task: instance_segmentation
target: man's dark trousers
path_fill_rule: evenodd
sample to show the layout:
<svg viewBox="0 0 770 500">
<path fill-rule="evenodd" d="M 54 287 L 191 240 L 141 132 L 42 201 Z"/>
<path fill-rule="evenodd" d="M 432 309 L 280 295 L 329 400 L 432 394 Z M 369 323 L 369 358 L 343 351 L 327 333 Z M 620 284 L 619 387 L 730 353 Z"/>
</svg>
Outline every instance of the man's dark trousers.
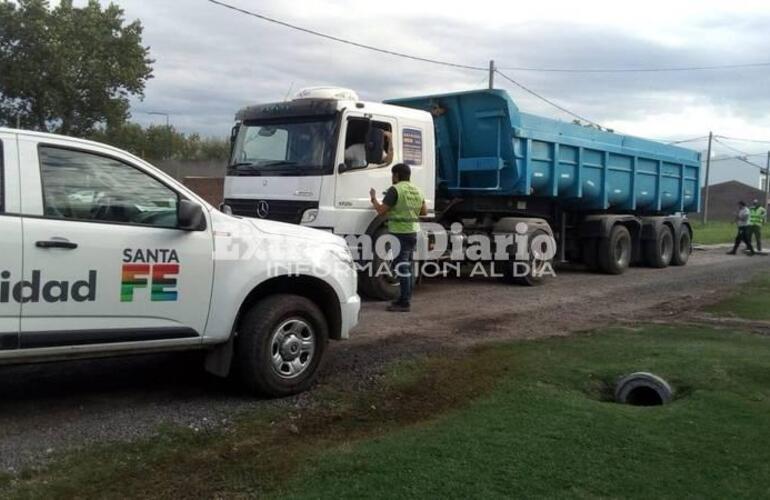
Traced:
<svg viewBox="0 0 770 500">
<path fill-rule="evenodd" d="M 413 274 L 413 255 L 416 245 L 417 238 L 415 233 L 409 233 L 407 234 L 392 234 L 398 239 L 400 248 L 399 252 L 393 262 L 393 270 L 398 278 L 400 285 L 400 295 L 397 304 L 405 306 L 409 306 L 411 301 L 413 281 L 412 272 Z"/>
<path fill-rule="evenodd" d="M 750 253 L 754 253 L 753 247 L 749 237 L 750 235 L 749 231 L 750 226 L 740 226 L 734 242 L 734 246 L 731 253 L 736 253 L 741 242 L 745 243 Z"/>
</svg>

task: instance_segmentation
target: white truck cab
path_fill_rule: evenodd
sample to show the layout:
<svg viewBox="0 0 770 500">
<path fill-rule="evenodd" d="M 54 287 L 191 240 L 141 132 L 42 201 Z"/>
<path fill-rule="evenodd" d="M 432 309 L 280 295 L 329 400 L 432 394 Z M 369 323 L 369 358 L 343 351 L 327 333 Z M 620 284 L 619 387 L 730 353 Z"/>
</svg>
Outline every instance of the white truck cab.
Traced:
<svg viewBox="0 0 770 500">
<path fill-rule="evenodd" d="M 233 154 L 225 183 L 225 202 L 234 213 L 325 229 L 339 235 L 365 235 L 376 216 L 369 201 L 370 187 L 382 193 L 391 185 L 391 166 L 403 162 L 412 167 L 412 180 L 425 194 L 429 210 L 433 208 L 435 179 L 434 128 L 430 113 L 404 107 L 361 101 L 353 90 L 329 87 L 320 87 L 301 90 L 292 101 L 247 107 L 238 113 L 233 131 Z M 376 158 L 366 157 L 367 146 L 374 146 Z"/>
<path fill-rule="evenodd" d="M 345 339 L 357 322 L 360 305 L 352 256 L 344 240 L 330 233 L 277 222 L 229 216 L 212 207 L 177 181 L 133 155 L 106 145 L 55 135 L 0 128 L 0 364 L 184 349 L 207 349 L 206 368 L 222 377 L 228 373 L 233 359 L 247 387 L 267 395 L 282 396 L 305 390 L 315 379 L 329 339 Z"/>
</svg>

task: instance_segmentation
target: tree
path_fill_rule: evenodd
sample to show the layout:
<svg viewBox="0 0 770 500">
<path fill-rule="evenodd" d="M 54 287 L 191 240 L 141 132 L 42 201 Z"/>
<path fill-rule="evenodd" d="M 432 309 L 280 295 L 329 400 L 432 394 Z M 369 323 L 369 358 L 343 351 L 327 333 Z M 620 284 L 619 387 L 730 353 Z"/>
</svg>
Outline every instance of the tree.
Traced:
<svg viewBox="0 0 770 500">
<path fill-rule="evenodd" d="M 63 0 L 53 10 L 47 0 L 20 0 L 16 3 L 0 0 L 0 124 L 13 126 L 19 121 L 22 127 L 84 137 L 93 132 L 97 125 L 120 126 L 129 116 L 129 97 L 134 96 L 143 97 L 144 87 L 152 72 L 149 48 L 142 45 L 142 25 L 138 20 L 124 25 L 124 11 L 114 4 L 102 8 L 97 0 L 90 0 L 84 8 L 74 8 L 71 0 Z"/>
<path fill-rule="evenodd" d="M 147 160 L 162 160 L 170 157 L 179 160 L 217 160 L 225 162 L 229 156 L 230 148 L 229 140 L 225 138 L 202 137 L 196 133 L 187 135 L 176 130 L 173 126 L 169 128 L 161 125 L 151 125 L 145 128 L 138 124 L 130 122 L 125 122 L 119 126 L 105 127 L 100 127 L 88 136 L 89 139 L 108 144 L 128 151 Z"/>
</svg>

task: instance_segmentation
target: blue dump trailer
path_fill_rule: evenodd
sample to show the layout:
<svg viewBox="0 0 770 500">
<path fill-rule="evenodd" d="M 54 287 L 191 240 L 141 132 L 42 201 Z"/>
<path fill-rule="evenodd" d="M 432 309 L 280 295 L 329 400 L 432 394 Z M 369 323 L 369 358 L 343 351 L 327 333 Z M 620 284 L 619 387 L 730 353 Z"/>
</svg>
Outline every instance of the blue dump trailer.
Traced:
<svg viewBox="0 0 770 500">
<path fill-rule="evenodd" d="M 619 275 L 631 264 L 659 267 L 686 264 L 691 252 L 692 232 L 686 213 L 699 211 L 700 201 L 700 153 L 689 149 L 573 123 L 568 123 L 521 112 L 505 91 L 490 89 L 388 100 L 387 104 L 426 111 L 432 115 L 435 141 L 437 218 L 443 223 L 463 220 L 466 231 L 476 229 L 496 233 L 513 230 L 519 222 L 526 222 L 532 237 L 539 233 L 551 234 L 557 242 L 559 261 L 583 262 L 589 269 Z M 518 278 L 522 283 L 531 284 L 541 281 L 534 274 Z"/>
<path fill-rule="evenodd" d="M 482 90 L 385 101 L 390 104 L 424 110 L 433 114 L 438 164 L 437 186 L 448 196 L 509 197 L 535 197 L 558 200 L 564 210 L 583 212 L 613 212 L 655 215 L 665 215 L 699 211 L 699 191 L 700 153 L 688 149 L 590 127 L 555 120 L 521 112 L 504 90 Z"/>
<path fill-rule="evenodd" d="M 387 217 L 373 211 L 368 192 L 383 193 L 391 186 L 391 166 L 401 162 L 411 165 L 411 181 L 425 194 L 429 213 L 421 232 L 428 235 L 427 222 L 434 222 L 433 248 L 441 248 L 440 240 L 457 242 L 468 251 L 490 241 L 495 258 L 483 258 L 516 282 L 530 285 L 540 283 L 553 263 L 577 263 L 595 271 L 619 274 L 633 264 L 660 268 L 686 264 L 691 252 L 692 228 L 685 214 L 699 211 L 700 157 L 697 151 L 521 112 L 505 91 L 492 89 L 387 100 L 383 103 L 361 101 L 353 90 L 326 87 L 303 90 L 291 101 L 250 106 L 238 112 L 233 133 L 233 159 L 225 184 L 225 201 L 235 214 L 291 222 L 330 231 L 343 236 L 373 236 L 376 241 L 388 232 Z M 399 289 L 392 276 L 362 273 L 359 283 L 362 294 L 381 299 L 394 299 Z M 457 262 L 457 254 L 438 251 L 434 263 Z M 374 252 L 369 269 L 379 271 L 387 259 Z M 539 245 L 548 239 L 550 252 Z M 462 252 L 467 262 L 472 252 Z"/>
</svg>

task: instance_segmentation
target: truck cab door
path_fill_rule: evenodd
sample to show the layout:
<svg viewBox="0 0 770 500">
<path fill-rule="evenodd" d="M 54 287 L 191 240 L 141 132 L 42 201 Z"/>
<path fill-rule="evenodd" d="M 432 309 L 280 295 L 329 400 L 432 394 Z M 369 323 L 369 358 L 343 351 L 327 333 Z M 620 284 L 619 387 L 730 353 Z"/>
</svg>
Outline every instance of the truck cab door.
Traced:
<svg viewBox="0 0 770 500">
<path fill-rule="evenodd" d="M 398 145 L 394 140 L 397 136 L 397 123 L 395 119 L 383 116 L 359 113 L 349 113 L 345 116 L 341 129 L 341 142 L 339 165 L 336 177 L 335 209 L 347 211 L 344 219 L 351 220 L 361 219 L 361 225 L 366 218 L 364 229 L 375 215 L 370 204 L 369 190 L 374 187 L 380 198 L 392 184 L 392 175 L 390 169 L 398 160 L 400 156 Z M 376 127 L 384 130 L 386 138 L 381 162 L 377 163 L 366 162 L 365 143 L 369 127 Z M 335 232 L 357 232 L 356 230 L 342 231 Z"/>
<path fill-rule="evenodd" d="M 15 134 L 0 132 L 0 257 L 0 306 L 0 351 L 17 349 L 20 326 L 21 305 L 14 297 L 14 284 L 22 277 L 22 218 L 18 215 L 19 209 L 19 187 L 16 139 Z"/>
<path fill-rule="evenodd" d="M 22 174 L 24 241 L 23 249 L 25 290 L 21 313 L 21 349 L 81 347 L 88 350 L 100 345 L 112 345 L 111 350 L 149 344 L 163 346 L 201 342 L 208 316 L 213 276 L 213 239 L 208 210 L 204 208 L 205 230 L 184 230 L 179 228 L 179 205 L 186 195 L 164 178 L 129 156 L 108 148 L 53 139 L 40 144 L 37 138 L 20 136 L 19 143 Z"/>
</svg>

